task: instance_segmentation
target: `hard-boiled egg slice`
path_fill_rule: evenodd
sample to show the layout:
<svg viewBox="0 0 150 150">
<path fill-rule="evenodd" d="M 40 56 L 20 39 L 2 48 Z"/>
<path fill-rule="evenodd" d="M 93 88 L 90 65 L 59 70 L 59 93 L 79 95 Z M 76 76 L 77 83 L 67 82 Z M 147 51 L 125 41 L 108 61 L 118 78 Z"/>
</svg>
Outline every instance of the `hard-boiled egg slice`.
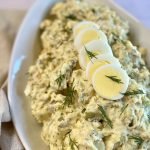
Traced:
<svg viewBox="0 0 150 150">
<path fill-rule="evenodd" d="M 112 57 L 113 55 L 111 48 L 107 42 L 102 40 L 95 40 L 93 41 L 92 41 L 87 44 L 84 44 L 86 45 L 82 47 L 79 51 L 79 59 L 80 67 L 81 65 L 82 69 L 86 69 L 87 64 L 88 64 L 91 59 L 88 54 L 86 50 L 90 51 L 90 52 L 96 56 L 98 55 L 107 53 L 111 55 Z"/>
<path fill-rule="evenodd" d="M 100 30 L 90 27 L 91 28 L 87 28 L 83 30 L 75 37 L 74 44 L 75 48 L 78 50 L 86 44 L 92 41 L 100 39 L 98 40 L 101 40 L 107 42 L 107 38 L 105 34 Z"/>
<path fill-rule="evenodd" d="M 84 29 L 91 27 L 98 29 L 99 29 L 99 26 L 95 23 L 91 21 L 83 21 L 75 25 L 73 29 L 73 33 L 74 37 Z"/>
<path fill-rule="evenodd" d="M 114 64 L 120 67 L 121 67 L 121 65 L 118 59 L 113 56 L 110 54 L 106 54 L 108 53 L 96 56 L 96 58 L 94 58 L 87 64 L 86 71 L 86 75 L 89 80 L 91 80 L 93 75 L 97 69 L 105 65 L 112 64 Z"/>
<path fill-rule="evenodd" d="M 97 69 L 92 78 L 92 83 L 95 90 L 101 97 L 111 100 L 115 100 L 119 99 L 123 97 L 123 94 L 121 93 L 125 93 L 128 87 L 129 82 L 129 78 L 125 70 L 124 70 L 118 66 L 114 64 L 110 64 L 112 65 L 106 65 L 103 67 L 99 67 L 101 68 Z"/>
</svg>

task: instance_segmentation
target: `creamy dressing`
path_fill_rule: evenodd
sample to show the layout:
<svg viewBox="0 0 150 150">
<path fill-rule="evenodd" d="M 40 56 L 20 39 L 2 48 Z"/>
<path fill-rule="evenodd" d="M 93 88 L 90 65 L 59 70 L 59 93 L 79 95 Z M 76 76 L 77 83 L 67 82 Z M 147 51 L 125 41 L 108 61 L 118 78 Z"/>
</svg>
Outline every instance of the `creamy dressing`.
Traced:
<svg viewBox="0 0 150 150">
<path fill-rule="evenodd" d="M 148 113 L 150 116 L 150 73 L 146 66 L 144 61 L 141 57 L 140 49 L 133 45 L 128 39 L 129 27 L 127 22 L 119 18 L 116 13 L 105 6 L 101 5 L 88 5 L 87 3 L 78 1 L 69 0 L 67 1 L 56 4 L 52 9 L 49 16 L 41 24 L 41 35 L 42 49 L 35 64 L 29 68 L 28 74 L 29 72 L 28 81 L 25 90 L 25 95 L 28 96 L 31 102 L 31 112 L 38 122 L 42 124 L 41 136 L 44 142 L 48 145 L 51 150 L 103 150 L 150 150 L 150 119 Z M 73 45 L 73 36 L 72 27 L 81 20 L 87 20 L 92 21 L 98 24 L 103 32 L 107 35 L 110 44 L 114 54 L 119 60 L 122 66 L 127 72 L 130 78 L 128 90 L 131 91 L 138 89 L 142 89 L 145 94 L 141 94 L 129 96 L 124 96 L 121 100 L 115 101 L 106 100 L 96 94 L 89 80 L 87 80 L 85 71 L 81 69 L 79 65 L 78 54 Z M 73 100 L 70 105 L 65 105 L 64 103 L 67 97 L 67 88 L 72 85 L 72 83 L 76 92 Z M 112 128 L 109 126 L 107 121 L 103 118 L 99 109 L 99 105 L 103 107 L 113 126 Z M 139 136 L 143 141 L 139 146 L 130 136 Z M 60 84 L 58 84 L 59 78 L 61 74 L 62 76 Z M 127 105 L 126 109 L 122 113 L 122 108 Z"/>
</svg>

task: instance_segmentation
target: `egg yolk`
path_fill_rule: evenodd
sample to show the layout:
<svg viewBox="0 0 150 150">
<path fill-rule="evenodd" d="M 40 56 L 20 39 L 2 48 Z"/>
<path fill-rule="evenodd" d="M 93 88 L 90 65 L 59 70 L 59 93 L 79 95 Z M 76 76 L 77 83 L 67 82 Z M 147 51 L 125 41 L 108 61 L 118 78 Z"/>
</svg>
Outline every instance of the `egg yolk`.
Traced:
<svg viewBox="0 0 150 150">
<path fill-rule="evenodd" d="M 119 84 L 111 80 L 110 78 L 106 77 L 106 75 L 109 76 L 115 76 L 119 79 L 122 80 L 121 75 L 122 74 L 118 71 L 117 71 L 113 68 L 108 67 L 110 68 L 105 68 L 102 70 L 101 70 L 94 75 L 94 82 L 95 90 L 103 97 L 109 97 L 111 99 L 118 95 L 119 94 L 120 94 L 122 89 L 124 85 L 124 83 Z"/>
<path fill-rule="evenodd" d="M 84 24 L 79 26 L 76 30 L 75 32 L 75 36 L 81 31 L 84 29 L 88 28 L 89 27 L 93 27 L 91 26 L 95 27 L 93 26 L 95 25 L 91 24 L 87 23 L 89 24 Z"/>
<path fill-rule="evenodd" d="M 100 33 L 95 30 L 87 30 L 83 35 L 81 41 L 82 39 L 82 44 L 84 45 L 89 42 L 93 40 L 96 40 L 100 38 L 99 34 Z"/>
<path fill-rule="evenodd" d="M 95 57 L 100 54 L 102 53 L 98 50 L 95 50 L 90 53 L 92 53 L 96 56 Z M 86 51 L 86 63 L 88 63 L 92 58 L 91 59 L 87 53 Z"/>
<path fill-rule="evenodd" d="M 110 64 L 110 62 L 109 61 L 101 60 L 102 61 L 97 61 L 92 64 L 89 69 L 88 76 L 91 81 L 93 75 L 97 69 L 105 65 Z"/>
</svg>

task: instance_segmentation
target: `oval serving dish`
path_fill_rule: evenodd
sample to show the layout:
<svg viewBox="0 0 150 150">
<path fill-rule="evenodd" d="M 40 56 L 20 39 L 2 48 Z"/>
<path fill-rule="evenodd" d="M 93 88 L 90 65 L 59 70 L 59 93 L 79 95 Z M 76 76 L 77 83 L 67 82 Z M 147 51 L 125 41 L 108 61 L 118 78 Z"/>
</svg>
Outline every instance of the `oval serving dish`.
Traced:
<svg viewBox="0 0 150 150">
<path fill-rule="evenodd" d="M 27 79 L 26 73 L 30 65 L 32 65 L 39 53 L 40 48 L 39 27 L 40 24 L 45 17 L 48 12 L 53 5 L 59 1 L 57 0 L 49 0 L 45 1 L 41 0 L 38 0 L 29 11 L 22 24 L 18 34 L 13 48 L 13 52 L 10 66 L 8 82 L 8 95 L 9 101 L 12 117 L 15 127 L 22 142 L 26 150 L 47 150 L 48 148 L 41 139 L 40 136 L 41 129 L 40 125 L 36 122 L 31 113 L 30 108 L 29 102 L 25 96 L 24 91 Z M 150 44 L 149 39 L 150 31 L 142 26 L 137 20 L 117 5 L 111 0 L 95 0 L 91 2 L 97 3 L 101 2 L 107 5 L 111 8 L 115 10 L 122 18 L 128 20 L 130 27 L 130 31 L 132 40 L 135 44 L 139 44 L 148 49 L 149 49 L 147 56 L 147 61 L 150 67 L 150 61 L 148 57 L 150 57 Z"/>
</svg>

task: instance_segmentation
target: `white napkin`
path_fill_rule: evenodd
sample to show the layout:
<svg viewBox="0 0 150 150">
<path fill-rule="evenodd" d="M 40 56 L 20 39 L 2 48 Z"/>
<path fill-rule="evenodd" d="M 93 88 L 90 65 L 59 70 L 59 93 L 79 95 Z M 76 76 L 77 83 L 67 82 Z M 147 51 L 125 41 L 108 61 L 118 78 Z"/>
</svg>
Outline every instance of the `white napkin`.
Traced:
<svg viewBox="0 0 150 150">
<path fill-rule="evenodd" d="M 3 122 L 7 122 L 11 120 L 10 114 L 9 107 L 6 94 L 5 95 L 4 89 L 6 89 L 7 81 L 5 81 L 5 82 L 2 86 L 0 90 L 0 120 Z"/>
<path fill-rule="evenodd" d="M 11 119 L 8 102 L 6 94 L 7 94 L 7 75 L 9 66 L 9 62 L 11 53 L 11 50 L 15 36 L 21 21 L 24 15 L 24 12 L 18 11 L 0 10 L 0 130 L 1 128 L 1 122 L 7 122 L 11 120 Z"/>
<path fill-rule="evenodd" d="M 1 22 L 0 27 L 0 132 L 1 130 L 1 122 L 7 122 L 11 120 L 9 108 L 6 94 L 7 88 L 6 90 L 7 82 L 8 81 L 6 81 L 8 69 L 10 56 L 11 43 L 10 42 L 8 33 L 9 33 L 7 29 L 8 27 L 7 25 L 6 27 L 3 19 L 3 17 L 0 17 L 0 24 Z"/>
<path fill-rule="evenodd" d="M 11 120 L 9 108 L 7 99 L 6 94 L 6 89 L 7 81 L 6 81 L 8 69 L 10 56 L 11 48 L 11 43 L 12 43 L 10 35 L 10 23 L 8 23 L 7 19 L 3 13 L 3 11 L 0 11 L 0 131 L 1 129 L 1 122 L 6 122 Z"/>
<path fill-rule="evenodd" d="M 6 88 L 7 80 L 2 86 L 0 89 L 0 135 L 1 133 L 1 122 L 7 122 L 11 120 L 10 111 L 9 112 L 9 107 L 6 95 L 4 91 L 4 88 Z"/>
<path fill-rule="evenodd" d="M 0 121 L 3 122 L 7 122 L 11 120 L 10 113 L 7 100 L 5 93 L 1 88 L 0 91 Z"/>
<path fill-rule="evenodd" d="M 12 47 L 14 39 L 21 21 L 24 16 L 25 12 L 24 11 L 10 10 L 0 10 L 0 149 L 5 150 L 22 150 L 24 149 L 22 144 L 19 139 L 13 125 L 11 121 L 11 117 L 8 103 L 7 94 L 7 77 L 9 65 L 10 58 L 11 52 Z"/>
</svg>

